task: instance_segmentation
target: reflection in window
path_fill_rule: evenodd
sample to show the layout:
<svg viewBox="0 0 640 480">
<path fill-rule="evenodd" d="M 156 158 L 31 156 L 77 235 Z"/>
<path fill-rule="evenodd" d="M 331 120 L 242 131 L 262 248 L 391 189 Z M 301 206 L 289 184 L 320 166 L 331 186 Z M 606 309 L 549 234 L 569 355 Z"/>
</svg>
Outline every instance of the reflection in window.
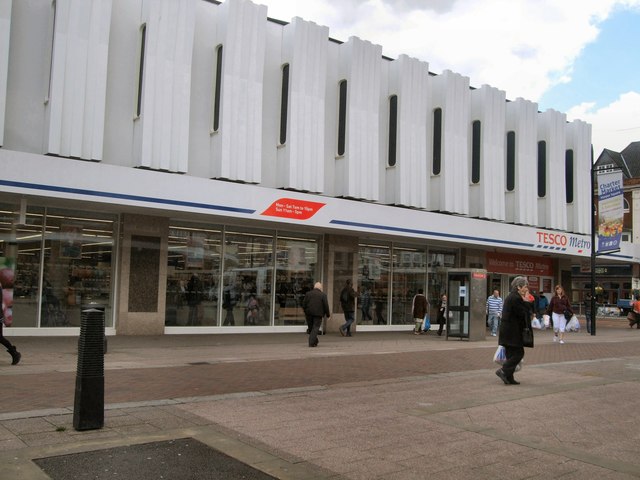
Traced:
<svg viewBox="0 0 640 480">
<path fill-rule="evenodd" d="M 168 242 L 167 276 L 165 326 L 218 326 L 219 288 L 220 282 L 222 233 L 220 228 L 173 222 L 169 229 Z"/>
<path fill-rule="evenodd" d="M 393 251 L 393 275 L 392 290 L 393 294 L 392 305 L 392 324 L 397 325 L 414 325 L 412 313 L 412 301 L 419 288 L 426 291 L 426 252 L 424 249 L 407 247 L 400 247 L 394 246 Z"/>
<path fill-rule="evenodd" d="M 390 250 L 389 246 L 365 245 L 359 245 L 358 288 L 361 297 L 358 301 L 358 312 L 356 312 L 356 319 L 359 323 L 371 325 L 388 325 L 389 299 L 390 257 Z"/>
<path fill-rule="evenodd" d="M 40 321 L 42 327 L 80 326 L 81 305 L 91 303 L 97 303 L 105 306 L 105 318 L 106 326 L 112 326 L 111 300 L 112 296 L 112 254 L 114 246 L 114 234 L 115 216 L 53 209 L 48 209 L 45 218 L 42 300 Z"/>
<path fill-rule="evenodd" d="M 302 305 L 302 301 L 306 293 L 312 289 L 315 282 L 320 280 L 318 260 L 318 240 L 294 236 L 279 236 L 277 241 L 276 258 L 276 273 L 275 296 L 276 300 L 275 311 L 275 325 L 305 325 L 306 321 Z"/>
<path fill-rule="evenodd" d="M 222 321 L 222 326 L 246 326 L 269 325 L 271 317 L 271 293 L 274 266 L 273 257 L 273 235 L 235 231 L 225 233 L 223 249 L 224 253 L 223 264 L 223 281 L 221 297 Z"/>
</svg>

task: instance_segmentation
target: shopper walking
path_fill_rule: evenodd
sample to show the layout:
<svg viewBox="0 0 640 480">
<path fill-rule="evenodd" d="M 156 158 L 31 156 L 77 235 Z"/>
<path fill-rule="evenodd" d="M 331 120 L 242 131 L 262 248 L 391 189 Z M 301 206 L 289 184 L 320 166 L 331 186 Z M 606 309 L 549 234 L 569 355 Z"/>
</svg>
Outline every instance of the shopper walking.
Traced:
<svg viewBox="0 0 640 480">
<path fill-rule="evenodd" d="M 347 279 L 345 286 L 342 290 L 340 296 L 340 304 L 345 316 L 345 323 L 339 329 L 342 336 L 351 336 L 351 332 L 350 328 L 355 319 L 355 301 L 358 295 L 352 286 L 352 279 Z"/>
<path fill-rule="evenodd" d="M 496 336 L 498 331 L 502 314 L 503 304 L 503 299 L 500 297 L 498 289 L 494 289 L 492 295 L 488 297 L 486 304 L 486 312 L 488 316 L 488 321 L 491 333 L 491 336 Z"/>
<path fill-rule="evenodd" d="M 15 365 L 19 363 L 21 358 L 21 354 L 17 350 L 15 346 L 10 343 L 10 341 L 5 338 L 3 334 L 3 327 L 8 316 L 5 312 L 7 308 L 10 308 L 10 306 L 5 305 L 4 300 L 2 289 L 2 285 L 0 283 L 0 297 L 3 297 L 2 307 L 0 310 L 0 342 L 7 350 L 12 358 L 12 365 Z"/>
<path fill-rule="evenodd" d="M 317 347 L 318 343 L 318 335 L 321 323 L 324 317 L 330 318 L 330 311 L 326 294 L 323 292 L 323 288 L 321 282 L 316 282 L 313 289 L 306 293 L 302 303 L 303 309 L 306 317 L 312 320 L 310 335 L 308 341 L 309 347 Z"/>
<path fill-rule="evenodd" d="M 527 277 L 522 276 L 518 276 L 511 282 L 511 290 L 504 303 L 499 333 L 498 343 L 505 348 L 506 361 L 495 373 L 506 385 L 517 385 L 521 382 L 516 381 L 514 377 L 514 373 L 517 366 L 522 360 L 524 356 L 524 352 L 523 339 L 522 335 L 525 328 L 530 326 L 531 316 L 531 307 L 526 300 L 529 294 Z"/>
<path fill-rule="evenodd" d="M 439 325 L 438 332 L 437 331 L 438 336 L 441 336 L 443 331 L 444 325 L 446 324 L 446 320 L 448 313 L 447 294 L 442 294 L 439 301 L 438 306 L 437 321 Z"/>
<path fill-rule="evenodd" d="M 560 344 L 564 344 L 564 337 L 567 321 L 567 317 L 571 318 L 574 314 L 569 300 L 565 293 L 564 288 L 560 285 L 556 285 L 554 289 L 555 293 L 550 302 L 547 308 L 547 314 L 552 317 L 554 332 L 553 341 L 557 343 L 558 339 Z"/>
<path fill-rule="evenodd" d="M 422 334 L 423 329 L 424 319 L 428 312 L 429 304 L 423 292 L 423 289 L 419 289 L 417 294 L 413 297 L 412 304 L 412 314 L 415 324 L 414 334 L 418 335 Z"/>
</svg>

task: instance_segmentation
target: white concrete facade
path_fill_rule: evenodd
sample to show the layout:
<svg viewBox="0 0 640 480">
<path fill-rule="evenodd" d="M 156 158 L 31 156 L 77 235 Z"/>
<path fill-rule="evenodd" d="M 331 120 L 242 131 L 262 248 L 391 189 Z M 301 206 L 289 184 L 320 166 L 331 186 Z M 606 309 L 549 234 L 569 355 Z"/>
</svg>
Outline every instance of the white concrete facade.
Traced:
<svg viewBox="0 0 640 480">
<path fill-rule="evenodd" d="M 288 23 L 268 19 L 267 7 L 245 0 L 227 0 L 222 4 L 201 0 L 0 0 L 0 161 L 4 166 L 0 201 L 82 208 L 88 205 L 114 213 L 170 217 L 188 216 L 254 226 L 284 226 L 303 231 L 407 240 L 463 248 L 548 253 L 564 261 L 589 256 L 591 220 L 591 126 L 581 121 L 567 122 L 565 114 L 554 111 L 539 112 L 536 103 L 520 98 L 510 101 L 502 90 L 486 85 L 472 89 L 472 79 L 448 70 L 439 75 L 430 75 L 428 62 L 403 55 L 396 59 L 383 58 L 381 46 L 353 36 L 343 43 L 330 39 L 330 29 L 298 17 Z M 270 205 L 282 198 L 320 206 L 307 218 L 265 215 Z M 616 261 L 637 262 L 640 254 L 627 244 Z M 507 134 L 515 137 L 512 171 L 507 168 Z M 544 145 L 544 173 L 540 176 L 540 145 Z M 434 146 L 440 145 L 438 170 L 434 164 Z M 441 125 L 435 125 L 435 111 L 441 112 Z M 390 165 L 390 148 L 395 142 L 394 162 Z M 540 197 L 539 178 L 545 183 Z"/>
</svg>

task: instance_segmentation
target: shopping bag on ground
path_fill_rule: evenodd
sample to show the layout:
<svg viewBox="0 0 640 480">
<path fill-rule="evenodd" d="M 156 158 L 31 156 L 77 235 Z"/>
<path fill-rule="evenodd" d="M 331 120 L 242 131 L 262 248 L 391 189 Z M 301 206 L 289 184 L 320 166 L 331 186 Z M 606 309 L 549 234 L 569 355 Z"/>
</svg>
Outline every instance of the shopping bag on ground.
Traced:
<svg viewBox="0 0 640 480">
<path fill-rule="evenodd" d="M 504 346 L 500 345 L 499 345 L 496 350 L 494 354 L 493 361 L 498 364 L 501 365 L 506 361 L 506 355 Z"/>
<path fill-rule="evenodd" d="M 531 327 L 535 329 L 543 329 L 543 325 L 538 318 L 533 318 L 531 322 Z"/>
</svg>

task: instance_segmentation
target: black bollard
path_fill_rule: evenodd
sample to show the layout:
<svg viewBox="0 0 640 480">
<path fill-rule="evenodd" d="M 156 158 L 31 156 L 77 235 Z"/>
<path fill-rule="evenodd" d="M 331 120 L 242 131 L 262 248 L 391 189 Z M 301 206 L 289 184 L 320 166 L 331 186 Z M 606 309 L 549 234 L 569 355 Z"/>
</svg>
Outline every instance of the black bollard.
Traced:
<svg viewBox="0 0 640 480">
<path fill-rule="evenodd" d="M 78 345 L 78 356 L 73 423 L 74 429 L 79 430 L 101 429 L 104 425 L 104 364 L 105 342 L 105 306 L 89 304 L 82 307 L 81 318 L 81 327 Z"/>
</svg>

